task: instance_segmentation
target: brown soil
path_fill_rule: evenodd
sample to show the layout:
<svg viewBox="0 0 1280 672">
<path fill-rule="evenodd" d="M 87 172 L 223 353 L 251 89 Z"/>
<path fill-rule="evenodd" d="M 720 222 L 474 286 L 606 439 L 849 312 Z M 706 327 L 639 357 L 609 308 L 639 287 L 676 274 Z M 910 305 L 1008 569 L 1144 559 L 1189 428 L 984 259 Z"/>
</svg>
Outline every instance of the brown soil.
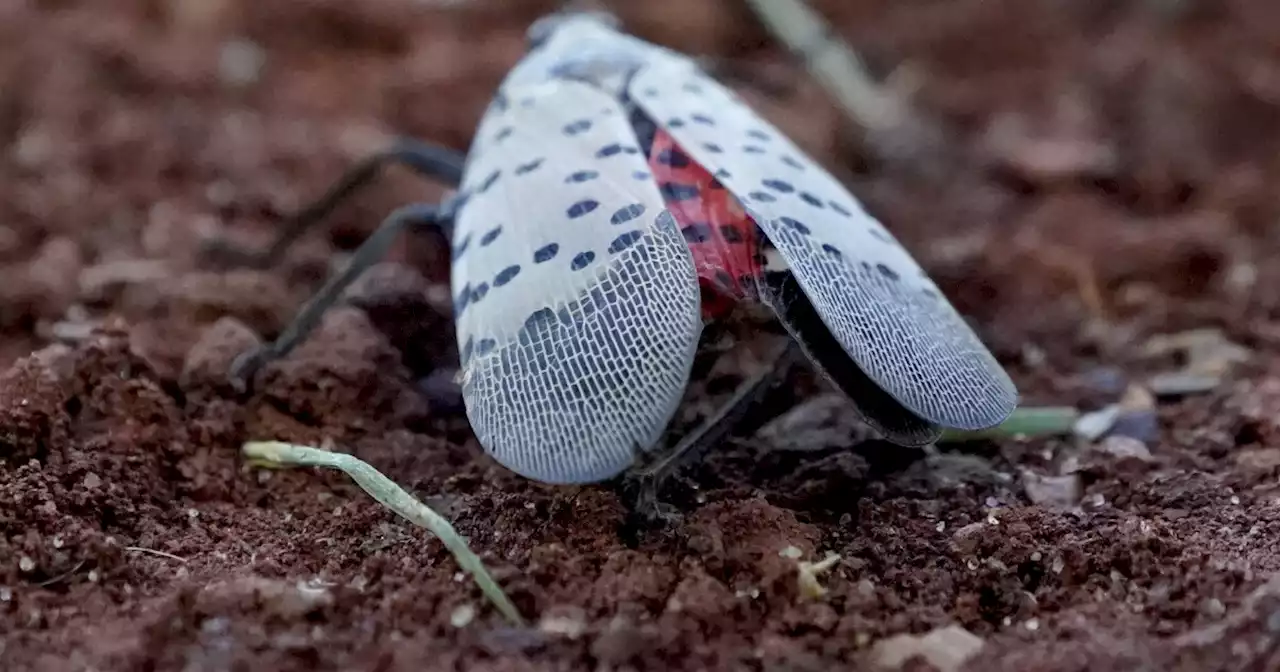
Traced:
<svg viewBox="0 0 1280 672">
<path fill-rule="evenodd" d="M 905 635 L 957 624 L 985 642 L 965 670 L 1278 669 L 1280 658 L 1280 366 L 1280 94 L 1280 5 L 1271 0 L 1194 3 L 993 0 L 820 2 L 828 17 L 946 133 L 933 155 L 906 161 L 878 160 L 735 1 L 703 0 L 619 3 L 630 30 L 686 51 L 732 57 L 799 84 L 772 96 L 746 92 L 770 117 L 845 177 L 912 249 L 1017 379 L 1026 404 L 1106 405 L 1126 384 L 1180 364 L 1143 351 L 1150 337 L 1213 326 L 1252 352 L 1251 363 L 1207 393 L 1160 401 L 1147 455 L 1122 437 L 1092 447 L 1065 440 L 1005 440 L 923 455 L 813 431 L 811 451 L 782 450 L 763 435 L 733 439 L 687 469 L 665 494 L 685 515 L 667 530 L 636 529 L 612 487 L 546 487 L 514 476 L 483 456 L 447 391 L 454 338 L 439 307 L 448 260 L 437 240 L 407 240 L 299 352 L 265 372 L 252 399 L 239 401 L 222 379 L 231 356 L 275 333 L 321 280 L 335 251 L 352 249 L 393 206 L 443 193 L 398 172 L 346 207 L 270 272 L 220 271 L 196 263 L 200 240 L 218 234 L 261 245 L 281 219 L 394 132 L 464 147 L 491 90 L 522 50 L 524 26 L 553 2 L 470 2 L 450 10 L 411 0 L 16 1 L 0 3 L 0 356 L 8 367 L 0 386 L 0 658 L 10 670 L 237 669 L 821 669 L 874 666 Z M 336 472 L 250 470 L 237 450 L 249 438 L 335 444 L 355 453 L 447 514 L 485 557 L 535 627 L 508 629 L 434 538 L 391 515 Z M 805 599 L 788 545 L 809 561 L 840 553 L 820 599 Z M 817 394 L 811 378 L 799 376 L 773 410 Z M 737 375 L 729 365 L 698 394 L 724 395 Z M 460 628 L 451 621 L 469 604 L 478 616 Z M 266 57 L 259 72 L 242 64 L 257 48 Z"/>
</svg>

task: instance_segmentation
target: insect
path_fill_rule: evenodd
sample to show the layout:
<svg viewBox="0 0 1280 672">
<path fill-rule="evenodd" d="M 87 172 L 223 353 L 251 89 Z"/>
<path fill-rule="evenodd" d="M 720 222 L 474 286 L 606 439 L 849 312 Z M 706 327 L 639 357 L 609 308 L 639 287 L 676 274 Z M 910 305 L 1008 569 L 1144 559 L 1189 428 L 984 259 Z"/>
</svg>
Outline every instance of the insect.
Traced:
<svg viewBox="0 0 1280 672">
<path fill-rule="evenodd" d="M 359 250 L 345 271 L 331 279 L 276 342 L 239 358 L 232 375 L 242 380 L 304 338 L 324 310 L 402 228 L 426 225 L 449 234 L 452 250 L 451 283 L 466 412 L 479 442 L 498 462 L 527 477 L 556 484 L 609 480 L 658 443 L 683 396 L 704 325 L 739 303 L 759 304 L 772 312 L 809 359 L 849 396 L 867 423 L 898 444 L 921 445 L 936 439 L 943 428 L 979 429 L 999 424 L 1015 409 L 1018 394 L 1007 374 L 909 254 L 834 177 L 686 56 L 620 32 L 605 14 L 573 13 L 547 16 L 530 27 L 530 51 L 507 75 L 483 116 L 466 158 L 410 140 L 360 166 L 283 236 L 275 252 L 388 161 L 404 161 L 425 175 L 460 185 L 456 196 L 443 204 L 410 206 L 393 214 Z"/>
</svg>

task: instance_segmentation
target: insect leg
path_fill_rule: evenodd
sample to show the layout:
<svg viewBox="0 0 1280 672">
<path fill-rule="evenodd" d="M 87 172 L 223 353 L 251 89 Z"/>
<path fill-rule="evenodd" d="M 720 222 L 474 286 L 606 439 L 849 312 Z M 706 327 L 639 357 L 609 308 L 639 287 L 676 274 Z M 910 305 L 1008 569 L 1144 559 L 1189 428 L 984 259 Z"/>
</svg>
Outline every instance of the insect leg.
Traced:
<svg viewBox="0 0 1280 672">
<path fill-rule="evenodd" d="M 274 341 L 242 354 L 233 362 L 230 372 L 231 382 L 242 391 L 247 388 L 248 382 L 263 365 L 285 356 L 311 333 L 319 323 L 324 312 L 338 301 L 345 289 L 365 271 L 385 255 L 393 241 L 403 232 L 412 228 L 438 227 L 451 228 L 454 208 L 451 204 L 414 204 L 398 209 L 384 219 L 375 232 L 355 251 L 346 267 L 328 279 L 324 285 L 308 302 Z"/>
<path fill-rule="evenodd" d="M 803 360 L 804 354 L 798 343 L 788 338 L 787 342 L 765 371 L 741 383 L 730 399 L 713 414 L 687 435 L 674 447 L 635 471 L 633 478 L 638 481 L 639 487 L 636 497 L 635 511 L 650 518 L 655 511 L 661 516 L 662 508 L 658 500 L 658 493 L 661 486 L 678 468 L 684 461 L 721 441 L 734 430 L 777 384 L 783 381 L 793 366 Z"/>
<path fill-rule="evenodd" d="M 275 240 L 265 251 L 250 251 L 233 247 L 221 239 L 210 242 L 204 251 L 207 258 L 226 266 L 246 266 L 256 268 L 267 268 L 279 262 L 290 245 L 318 223 L 341 203 L 372 182 L 386 165 L 401 164 L 424 178 L 441 182 L 454 188 L 460 184 L 466 156 L 449 148 L 402 137 L 389 148 L 367 157 L 346 171 L 328 191 L 305 208 L 291 217 Z"/>
</svg>

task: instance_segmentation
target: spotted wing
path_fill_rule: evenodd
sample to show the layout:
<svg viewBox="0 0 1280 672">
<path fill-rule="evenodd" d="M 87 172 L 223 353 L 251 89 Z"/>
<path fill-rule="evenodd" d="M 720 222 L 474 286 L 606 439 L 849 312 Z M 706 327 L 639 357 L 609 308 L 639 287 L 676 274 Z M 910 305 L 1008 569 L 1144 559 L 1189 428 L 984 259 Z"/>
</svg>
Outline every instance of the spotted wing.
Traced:
<svg viewBox="0 0 1280 672">
<path fill-rule="evenodd" d="M 629 93 L 648 114 L 744 203 L 767 238 L 777 248 L 826 327 L 863 372 L 905 408 L 927 421 L 947 427 L 974 429 L 1000 424 L 1017 405 L 1017 392 L 1007 374 L 909 254 L 837 180 L 731 92 L 684 59 L 656 59 L 633 78 Z"/>
<path fill-rule="evenodd" d="M 460 189 L 465 198 L 454 231 L 452 282 L 467 415 L 482 446 L 501 463 L 524 476 L 551 483 L 589 482 L 610 478 L 631 465 L 636 449 L 649 449 L 661 436 L 683 394 L 701 329 L 699 293 L 693 261 L 640 153 L 625 114 L 614 99 L 581 82 L 559 81 L 508 89 L 485 114 Z"/>
</svg>

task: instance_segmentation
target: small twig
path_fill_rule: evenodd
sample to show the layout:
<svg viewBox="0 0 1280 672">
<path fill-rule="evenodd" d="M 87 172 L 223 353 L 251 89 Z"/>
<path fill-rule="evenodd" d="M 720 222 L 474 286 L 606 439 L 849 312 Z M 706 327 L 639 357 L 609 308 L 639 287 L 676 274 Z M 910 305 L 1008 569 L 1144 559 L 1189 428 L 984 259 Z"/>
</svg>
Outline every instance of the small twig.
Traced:
<svg viewBox="0 0 1280 672">
<path fill-rule="evenodd" d="M 833 97 L 852 122 L 873 131 L 882 131 L 898 125 L 909 114 L 902 101 L 879 85 L 868 72 L 861 60 L 849 46 L 835 37 L 829 25 L 802 0 L 746 0 L 746 2 L 775 37 L 802 60 L 809 71 Z"/>
<path fill-rule="evenodd" d="M 505 617 L 518 626 L 524 625 L 521 615 L 486 569 L 482 562 L 447 520 L 419 501 L 371 466 L 351 455 L 272 441 L 246 443 L 241 450 L 252 464 L 269 468 L 282 468 L 292 466 L 314 466 L 332 468 L 344 472 L 372 497 L 405 519 L 427 529 L 439 538 L 452 553 L 460 567 L 472 574 L 481 591 Z"/>
<path fill-rule="evenodd" d="M 149 554 L 170 559 L 184 563 L 188 560 L 179 556 L 166 552 L 158 550 L 141 547 L 128 546 L 123 548 L 125 551 Z"/>
<path fill-rule="evenodd" d="M 80 570 L 86 563 L 86 560 L 80 560 L 73 568 L 66 572 L 42 582 L 35 584 L 38 587 L 47 587 L 60 582 L 70 577 Z"/>
<path fill-rule="evenodd" d="M 951 443 L 995 438 L 1063 436 L 1071 433 L 1076 421 L 1081 415 L 1075 407 L 1029 407 L 1016 409 L 1004 422 L 995 427 L 978 431 L 946 430 L 938 443 Z"/>
<path fill-rule="evenodd" d="M 809 599 L 819 599 L 827 594 L 827 589 L 821 585 L 818 577 L 832 568 L 842 559 L 840 555 L 831 553 L 824 559 L 817 562 L 803 561 L 798 563 L 797 569 L 798 573 L 797 584 L 802 596 Z"/>
</svg>

